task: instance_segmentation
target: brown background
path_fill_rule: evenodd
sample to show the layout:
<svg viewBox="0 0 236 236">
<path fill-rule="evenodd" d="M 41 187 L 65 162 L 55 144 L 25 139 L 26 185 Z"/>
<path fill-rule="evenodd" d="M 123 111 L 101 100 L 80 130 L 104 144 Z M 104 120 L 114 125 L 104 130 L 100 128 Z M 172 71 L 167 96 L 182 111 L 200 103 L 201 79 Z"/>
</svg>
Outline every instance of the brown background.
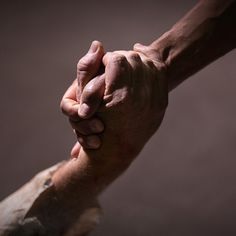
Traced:
<svg viewBox="0 0 236 236">
<path fill-rule="evenodd" d="M 59 102 L 64 92 L 75 76 L 77 60 L 85 53 L 91 41 L 95 39 L 101 40 L 107 50 L 122 49 L 130 49 L 135 42 L 149 43 L 171 27 L 197 1 L 159 1 L 155 0 L 135 1 L 98 1 L 0 1 L 0 28 L 1 32 L 0 43 L 0 104 L 1 108 L 0 137 L 0 195 L 1 199 L 14 191 L 39 171 L 67 157 L 75 139 L 65 117 L 60 113 Z M 105 214 L 100 225 L 92 235 L 97 236 L 123 236 L 134 235 L 147 236 L 162 235 L 166 236 L 221 235 L 236 235 L 236 171 L 236 131 L 235 122 L 236 118 L 235 103 L 236 73 L 235 52 L 231 52 L 199 73 L 183 84 L 170 95 L 170 104 L 164 121 L 159 131 L 150 141 L 126 174 L 117 180 L 100 198 Z"/>
</svg>

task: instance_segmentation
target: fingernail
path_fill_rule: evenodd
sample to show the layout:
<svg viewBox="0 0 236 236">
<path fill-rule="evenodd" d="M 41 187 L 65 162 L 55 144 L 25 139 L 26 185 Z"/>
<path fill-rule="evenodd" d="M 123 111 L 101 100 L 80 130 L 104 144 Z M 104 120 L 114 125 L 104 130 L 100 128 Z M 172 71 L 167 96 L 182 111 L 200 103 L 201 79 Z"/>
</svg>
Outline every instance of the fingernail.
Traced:
<svg viewBox="0 0 236 236">
<path fill-rule="evenodd" d="M 104 126 L 102 122 L 98 120 L 92 120 L 89 125 L 90 125 L 91 131 L 94 132 L 102 132 L 104 130 Z"/>
<path fill-rule="evenodd" d="M 95 42 L 93 42 L 90 47 L 88 52 L 91 53 L 95 53 L 97 51 L 98 47 L 97 43 Z"/>
<path fill-rule="evenodd" d="M 94 149 L 99 148 L 100 144 L 100 139 L 96 136 L 91 136 L 86 138 L 88 139 L 86 140 L 87 144 L 89 147 Z"/>
<path fill-rule="evenodd" d="M 85 103 L 83 103 L 80 107 L 79 112 L 79 116 L 84 117 L 86 117 L 88 115 L 90 107 Z"/>
</svg>

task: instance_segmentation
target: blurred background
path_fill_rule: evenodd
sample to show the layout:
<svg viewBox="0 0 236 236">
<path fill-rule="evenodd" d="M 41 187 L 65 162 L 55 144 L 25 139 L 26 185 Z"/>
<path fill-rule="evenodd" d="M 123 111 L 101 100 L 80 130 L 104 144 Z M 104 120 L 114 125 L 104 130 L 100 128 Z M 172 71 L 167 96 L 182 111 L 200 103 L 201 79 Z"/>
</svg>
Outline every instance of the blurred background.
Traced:
<svg viewBox="0 0 236 236">
<path fill-rule="evenodd" d="M 151 42 L 167 30 L 191 8 L 197 1 L 144 0 L 140 1 L 88 1 L 0 1 L 0 27 L 1 31 L 0 44 L 0 105 L 1 109 L 0 124 L 0 198 L 2 199 L 20 187 L 39 171 L 67 158 L 75 139 L 66 118 L 60 113 L 59 104 L 63 93 L 76 76 L 76 65 L 79 58 L 85 54 L 92 40 L 96 39 L 102 41 L 106 50 L 131 49 L 134 43 L 139 42 L 146 44 Z M 91 236 L 137 236 L 180 236 L 236 235 L 236 156 L 236 112 L 235 108 L 236 70 L 236 53 L 231 52 L 194 76 L 171 93 L 169 105 L 164 121 L 161 127 L 126 173 L 104 192 L 100 199 L 105 214 L 101 222 Z"/>
</svg>

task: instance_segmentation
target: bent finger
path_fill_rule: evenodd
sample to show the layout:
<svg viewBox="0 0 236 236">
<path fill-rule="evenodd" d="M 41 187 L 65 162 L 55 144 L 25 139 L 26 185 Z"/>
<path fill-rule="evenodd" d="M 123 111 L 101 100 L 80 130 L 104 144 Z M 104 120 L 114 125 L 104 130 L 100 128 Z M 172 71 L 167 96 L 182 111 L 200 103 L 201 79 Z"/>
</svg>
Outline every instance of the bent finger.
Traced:
<svg viewBox="0 0 236 236">
<path fill-rule="evenodd" d="M 95 113 L 98 109 L 100 105 L 103 100 L 104 93 L 105 89 L 105 74 L 98 76 L 93 79 L 85 86 L 80 98 L 80 104 L 78 113 L 81 118 L 85 118 L 87 119 L 94 115 Z"/>
<path fill-rule="evenodd" d="M 85 86 L 92 78 L 98 74 L 100 67 L 102 64 L 102 58 L 104 54 L 104 50 L 102 45 L 101 42 L 97 41 L 93 41 L 91 45 L 89 50 L 85 56 L 80 59 L 77 65 L 77 78 L 79 87 L 78 96 L 80 96 Z"/>
<path fill-rule="evenodd" d="M 118 89 L 125 87 L 129 88 L 130 87 L 130 83 L 131 81 L 129 80 L 130 76 L 130 65 L 124 53 L 119 53 L 123 51 L 116 51 L 118 52 L 108 53 L 103 57 L 103 63 L 105 66 L 105 72 L 106 88 L 104 93 L 106 97 L 107 96 L 108 96 Z"/>
<path fill-rule="evenodd" d="M 90 118 L 92 119 L 81 120 L 78 122 L 76 122 L 72 120 L 70 120 L 71 125 L 74 130 L 75 130 L 79 133 L 83 135 L 87 135 L 96 134 L 100 133 L 104 131 L 104 125 L 102 121 L 100 119 L 96 118 Z"/>
<path fill-rule="evenodd" d="M 76 131 L 77 137 L 77 139 L 81 146 L 85 149 L 96 149 L 100 148 L 100 147 L 102 143 L 100 137 L 98 135 L 94 135 L 84 136 L 80 134 L 79 135 Z"/>
<path fill-rule="evenodd" d="M 67 90 L 63 96 L 62 101 L 61 99 L 60 107 L 63 113 L 69 117 L 74 120 L 76 120 L 80 117 L 78 117 L 78 112 L 79 104 L 77 101 L 76 96 L 76 92 L 78 89 L 78 85 L 76 80 L 74 80 L 74 81 L 70 87 Z"/>
</svg>

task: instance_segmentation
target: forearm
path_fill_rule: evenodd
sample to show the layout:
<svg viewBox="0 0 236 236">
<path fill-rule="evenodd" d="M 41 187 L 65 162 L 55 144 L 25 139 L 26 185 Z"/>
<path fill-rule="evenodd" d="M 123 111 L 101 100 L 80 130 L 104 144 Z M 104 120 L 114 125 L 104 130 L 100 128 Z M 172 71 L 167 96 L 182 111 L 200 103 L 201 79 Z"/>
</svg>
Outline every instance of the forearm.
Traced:
<svg viewBox="0 0 236 236">
<path fill-rule="evenodd" d="M 54 174 L 53 178 L 53 182 L 56 188 L 57 192 L 61 194 L 64 199 L 68 198 L 72 199 L 71 191 L 76 196 L 72 197 L 78 202 L 78 198 L 88 199 L 90 197 L 97 197 L 105 188 L 125 171 L 129 166 L 137 154 L 133 153 L 126 148 L 122 147 L 122 143 L 118 143 L 114 145 L 114 140 L 110 134 L 109 127 L 108 127 L 103 135 L 102 139 L 103 144 L 99 149 L 95 150 L 88 150 L 81 149 L 79 154 L 77 158 L 73 158 L 64 166 L 60 170 Z"/>
<path fill-rule="evenodd" d="M 96 224 L 101 211 L 99 207 L 95 196 L 84 198 L 83 189 L 80 190 L 81 196 L 77 193 L 78 198 L 76 202 L 72 201 L 74 197 L 63 198 L 61 193 L 56 190 L 53 180 L 53 176 L 70 162 L 63 162 L 41 172 L 22 187 L 14 193 L 9 196 L 0 203 L 0 235 L 5 236 L 16 235 L 21 236 L 41 235 L 39 236 L 54 235 L 71 235 L 69 236 L 78 235 L 84 235 L 88 232 L 91 231 Z M 73 196 L 73 191 L 69 193 Z M 61 176 L 62 180 L 65 176 Z"/>
<path fill-rule="evenodd" d="M 97 197 L 102 190 L 119 176 L 129 166 L 133 159 L 140 151 L 141 145 L 137 148 L 129 144 L 134 138 L 129 139 L 125 132 L 121 132 L 122 125 L 131 128 L 128 121 L 132 121 L 132 116 L 127 119 L 124 115 L 126 112 L 122 111 L 116 107 L 111 109 L 111 107 L 104 111 L 99 112 L 99 116 L 106 125 L 106 129 L 101 135 L 103 145 L 97 150 L 85 150 L 81 148 L 78 156 L 53 169 L 45 170 L 43 175 L 39 174 L 20 189 L 0 203 L 0 235 L 49 235 L 85 235 L 97 221 L 99 213 L 99 209 L 97 201 Z M 65 95 L 62 105 L 65 113 L 74 118 L 78 113 L 78 107 L 75 108 L 77 83 L 73 84 Z M 102 47 L 98 45 L 100 54 L 94 54 L 88 53 L 86 57 L 97 58 L 97 63 L 101 61 Z M 123 129 L 128 133 L 129 129 Z M 75 113 L 71 114 L 72 110 Z"/>
<path fill-rule="evenodd" d="M 66 235 L 70 236 L 77 235 L 84 235 L 93 229 L 98 222 L 101 212 L 97 199 L 98 195 L 103 189 L 123 172 L 128 166 L 113 153 L 115 150 L 103 145 L 102 148 L 96 151 L 84 151 L 82 148 L 78 157 L 58 164 L 48 169 L 43 171 L 38 174 L 21 188 L 2 201 L 0 204 L 0 236 L 18 235 L 21 236 L 40 235 L 44 236 L 49 235 Z"/>
<path fill-rule="evenodd" d="M 165 64 L 166 68 L 169 87 L 169 91 L 177 86 L 183 81 L 213 61 L 235 48 L 236 44 L 236 1 L 226 1 L 202 0 L 185 16 L 178 22 L 167 32 L 149 46 L 150 51 L 149 52 L 151 56 Z"/>
</svg>

